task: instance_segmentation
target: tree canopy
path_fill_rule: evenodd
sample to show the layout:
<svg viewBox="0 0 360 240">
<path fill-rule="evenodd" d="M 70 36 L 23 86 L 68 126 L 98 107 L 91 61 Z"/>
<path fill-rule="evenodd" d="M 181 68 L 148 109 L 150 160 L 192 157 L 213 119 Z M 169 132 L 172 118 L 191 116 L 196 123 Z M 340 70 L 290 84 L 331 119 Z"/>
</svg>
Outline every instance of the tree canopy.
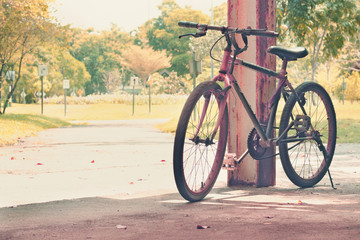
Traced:
<svg viewBox="0 0 360 240">
<path fill-rule="evenodd" d="M 306 46 L 310 52 L 312 72 L 311 78 L 313 81 L 319 64 L 338 56 L 345 44 L 347 40 L 359 31 L 360 21 L 360 12 L 355 0 L 313 0 L 309 1 L 297 0 L 277 0 L 278 5 L 277 16 L 278 25 L 286 26 L 277 28 L 284 36 L 288 30 L 290 40 L 298 44 Z"/>
<path fill-rule="evenodd" d="M 123 65 L 130 69 L 139 77 L 143 80 L 144 86 L 147 78 L 152 74 L 161 69 L 167 68 L 171 66 L 170 64 L 171 58 L 166 56 L 166 51 L 154 51 L 151 47 L 147 46 L 141 47 L 136 45 L 132 45 L 127 48 L 122 52 L 122 56 L 121 61 Z"/>
<path fill-rule="evenodd" d="M 128 85 L 129 78 L 134 74 L 145 81 L 149 75 L 164 69 L 171 71 L 171 76 L 164 78 L 158 74 L 154 74 L 154 90 L 164 93 L 175 93 L 178 88 L 185 92 L 192 88 L 189 72 L 189 63 L 193 50 L 201 54 L 203 70 L 197 81 L 209 80 L 211 63 L 208 56 L 209 48 L 218 36 L 213 32 L 209 32 L 206 37 L 198 39 L 186 38 L 179 40 L 178 35 L 194 32 L 197 30 L 178 27 L 178 21 L 182 20 L 210 24 L 211 16 L 200 11 L 178 5 L 175 0 L 163 0 L 159 7 L 160 15 L 147 21 L 135 31 L 126 32 L 113 23 L 110 30 L 102 31 L 74 28 L 69 25 L 61 26 L 52 16 L 50 5 L 56 0 L 2 0 L 0 6 L 0 31 L 2 35 L 0 39 L 0 87 L 4 95 L 0 97 L 19 101 L 21 92 L 26 91 L 28 103 L 34 101 L 41 87 L 37 70 L 38 64 L 46 64 L 49 68 L 49 75 L 44 78 L 44 89 L 47 96 L 63 94 L 62 83 L 63 78 L 70 78 L 72 92 L 80 90 L 87 95 L 115 92 L 122 86 Z M 343 77 L 349 86 L 357 86 L 360 81 L 358 72 L 360 68 L 359 54 L 360 50 L 359 37 L 360 15 L 359 0 L 277 0 L 277 29 L 280 33 L 279 44 L 286 45 L 304 45 L 311 52 L 306 59 L 296 62 L 291 75 L 301 81 L 327 77 L 318 82 L 331 86 L 330 91 L 336 93 L 340 85 L 338 78 Z M 214 7 L 214 25 L 227 25 L 227 3 Z M 15 71 L 16 80 L 7 82 L 7 71 Z M 360 98 L 360 93 L 348 89 L 347 93 L 353 99 Z M 220 56 L 222 49 L 219 43 L 219 49 L 215 49 L 215 55 Z M 169 82 L 169 86 L 164 87 L 162 82 Z M 336 71 L 329 68 L 336 67 Z M 10 93 L 8 86 L 12 86 Z"/>
<path fill-rule="evenodd" d="M 159 7 L 161 14 L 157 19 L 153 19 L 146 23 L 146 27 L 142 31 L 146 31 L 146 35 L 148 40 L 148 44 L 154 48 L 154 50 L 166 50 L 169 55 L 172 55 L 171 66 L 170 70 L 176 71 L 179 75 L 183 75 L 189 73 L 188 63 L 190 59 L 191 54 L 189 54 L 190 49 L 189 46 L 190 40 L 189 38 L 179 41 L 178 37 L 182 34 L 188 33 L 190 31 L 196 31 L 178 27 L 179 20 L 206 23 L 210 23 L 210 17 L 200 11 L 189 8 L 182 8 L 173 0 L 164 0 L 162 4 Z"/>
</svg>

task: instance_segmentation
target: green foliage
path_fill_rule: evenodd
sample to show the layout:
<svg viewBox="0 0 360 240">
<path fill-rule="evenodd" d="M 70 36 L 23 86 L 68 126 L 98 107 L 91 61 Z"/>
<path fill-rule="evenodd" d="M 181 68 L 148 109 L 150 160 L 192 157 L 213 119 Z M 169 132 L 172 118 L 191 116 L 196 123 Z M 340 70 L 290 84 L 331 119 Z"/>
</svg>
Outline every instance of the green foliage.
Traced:
<svg viewBox="0 0 360 240">
<path fill-rule="evenodd" d="M 196 31 L 196 30 L 180 28 L 178 25 L 179 20 L 203 23 L 210 23 L 210 17 L 199 11 L 194 10 L 190 8 L 180 8 L 174 0 L 164 0 L 162 4 L 159 7 L 161 14 L 158 18 L 151 20 L 145 30 L 149 45 L 153 47 L 156 50 L 165 50 L 172 55 L 172 59 L 171 63 L 173 67 L 169 68 L 182 76 L 189 73 L 188 64 L 191 55 L 188 52 L 190 51 L 189 46 L 190 38 L 184 38 L 179 40 L 179 36 L 183 34 Z"/>
<path fill-rule="evenodd" d="M 66 101 L 68 105 L 85 105 L 108 104 L 119 104 L 132 105 L 133 101 L 133 95 L 125 92 L 113 94 L 94 95 L 90 95 L 81 97 L 76 96 L 74 97 L 67 97 Z M 184 101 L 187 97 L 186 95 L 162 94 L 156 94 L 152 89 L 151 102 L 152 105 L 156 105 L 173 104 Z M 135 105 L 149 105 L 149 97 L 147 92 L 143 93 L 135 96 Z M 45 104 L 57 104 L 64 105 L 64 96 L 53 96 L 55 97 L 45 98 Z"/>
<path fill-rule="evenodd" d="M 7 106 L 7 103 L 14 93 L 21 78 L 22 70 L 23 65 L 26 61 L 25 57 L 33 52 L 40 45 L 50 42 L 58 36 L 57 26 L 53 22 L 49 12 L 49 4 L 53 1 L 49 0 L 30 0 L 26 1 L 14 0 L 3 0 L 0 4 L 0 17 L 1 21 L 0 30 L 2 36 L 0 40 L 0 87 L 3 82 L 2 74 L 9 70 L 15 70 L 17 75 L 15 80 L 11 83 L 12 87 L 10 92 L 7 95 L 3 111 L 4 114 Z"/>
<path fill-rule="evenodd" d="M 54 128 L 61 127 L 70 126 L 71 124 L 63 120 L 58 119 L 44 116 L 29 114 L 9 114 L 1 116 L 0 121 L 0 146 L 11 144 L 15 144 L 19 138 L 22 138 L 33 135 L 37 132 L 50 128 Z"/>
<path fill-rule="evenodd" d="M 171 72 L 169 76 L 161 76 L 161 75 L 157 73 L 152 75 L 152 81 L 153 83 L 151 87 L 153 93 L 156 94 L 173 94 L 184 93 L 185 91 L 185 87 L 184 83 L 181 79 L 177 74 L 175 71 Z"/>
<path fill-rule="evenodd" d="M 357 71 L 354 71 L 345 78 L 346 88 L 344 92 L 345 95 L 347 100 L 348 100 L 352 103 L 355 101 L 360 99 L 360 73 Z"/>
<path fill-rule="evenodd" d="M 355 0 L 309 0 L 305 1 L 301 0 L 277 0 L 277 10 L 278 30 L 283 34 L 288 33 L 290 40 L 298 44 L 306 46 L 310 53 L 310 58 L 312 70 L 312 75 L 311 79 L 314 80 L 317 69 L 320 64 L 338 56 L 345 43 L 348 38 L 353 36 L 358 32 L 360 24 L 360 12 Z"/>
<path fill-rule="evenodd" d="M 159 8 L 161 12 L 160 16 L 145 23 L 138 30 L 135 35 L 124 32 L 114 24 L 110 31 L 95 32 L 91 29 L 75 29 L 68 26 L 58 26 L 50 16 L 49 4 L 54 0 L 3 0 L 0 5 L 0 31 L 3 35 L 0 39 L 0 87 L 7 98 L 12 96 L 13 100 L 22 101 L 20 96 L 24 88 L 27 95 L 26 99 L 31 102 L 36 100 L 35 93 L 41 90 L 37 68 L 37 64 L 48 64 L 50 74 L 44 78 L 44 88 L 47 97 L 63 94 L 62 81 L 65 77 L 71 80 L 71 89 L 84 91 L 87 95 L 95 93 L 113 93 L 118 91 L 119 85 L 127 86 L 131 75 L 135 73 L 144 79 L 150 74 L 166 67 L 172 73 L 172 77 L 163 78 L 156 74 L 152 76 L 159 82 L 154 81 L 153 91 L 172 93 L 182 91 L 187 92 L 192 89 L 192 79 L 189 75 L 189 61 L 194 50 L 202 60 L 203 73 L 198 76 L 196 82 L 209 80 L 211 74 L 209 50 L 219 35 L 214 32 L 209 31 L 206 37 L 197 39 L 191 38 L 178 39 L 179 35 L 197 31 L 193 29 L 182 28 L 177 25 L 180 20 L 210 24 L 210 16 L 187 7 L 183 8 L 178 5 L 175 0 L 163 0 Z M 349 0 L 277 0 L 277 31 L 281 31 L 280 44 L 287 46 L 297 44 L 306 46 L 310 52 L 309 57 L 290 63 L 289 79 L 296 84 L 306 80 L 317 80 L 332 92 L 341 86 L 337 78 L 344 76 L 348 82 L 348 86 L 356 82 L 357 77 L 351 72 L 360 70 L 359 26 L 360 22 L 359 1 Z M 142 51 L 135 53 L 155 67 L 145 73 L 134 70 L 134 66 L 145 66 L 144 62 L 137 60 L 135 65 L 122 62 L 124 55 L 131 55 L 128 50 L 136 47 Z M 214 8 L 214 25 L 227 25 L 227 2 Z M 327 74 L 332 71 L 321 70 L 321 66 L 330 61 L 335 61 L 342 70 L 331 84 Z M 161 65 L 150 59 L 145 50 L 150 45 L 156 54 L 160 52 L 170 60 L 170 64 Z M 17 78 L 12 93 L 8 95 L 9 83 L 4 78 L 4 72 L 15 69 Z M 220 43 L 213 53 L 220 60 L 224 43 Z M 215 61 L 215 70 L 219 67 Z"/>
<path fill-rule="evenodd" d="M 73 29 L 73 37 L 70 48 L 71 55 L 85 64 L 87 70 L 91 76 L 91 81 L 85 83 L 85 94 L 102 93 L 106 93 L 106 87 L 103 78 L 104 74 L 112 71 L 121 69 L 120 57 L 119 57 L 124 46 L 132 40 L 128 34 L 120 31 L 115 25 L 110 31 L 104 31 L 100 33 L 96 33 L 89 30 Z"/>
</svg>

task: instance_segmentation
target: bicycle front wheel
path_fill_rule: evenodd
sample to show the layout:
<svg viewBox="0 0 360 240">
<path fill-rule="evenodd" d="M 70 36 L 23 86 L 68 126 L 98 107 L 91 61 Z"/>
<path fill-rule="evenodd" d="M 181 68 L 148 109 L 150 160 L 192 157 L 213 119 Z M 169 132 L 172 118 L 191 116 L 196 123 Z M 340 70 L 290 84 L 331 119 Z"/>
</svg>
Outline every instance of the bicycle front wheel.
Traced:
<svg viewBox="0 0 360 240">
<path fill-rule="evenodd" d="M 289 179 L 296 185 L 304 188 L 313 186 L 321 180 L 330 166 L 335 150 L 337 129 L 336 126 L 336 116 L 332 102 L 326 90 L 319 84 L 312 82 L 305 82 L 296 88 L 296 94 L 292 94 L 286 103 L 281 117 L 279 133 L 280 134 L 287 130 L 290 123 L 295 123 L 284 136 L 279 145 L 280 156 L 283 168 Z"/>
<path fill-rule="evenodd" d="M 181 195 L 187 200 L 192 202 L 201 200 L 207 195 L 212 188 L 216 180 L 221 168 L 226 148 L 228 128 L 228 114 L 226 104 L 224 113 L 221 119 L 219 128 L 214 135 L 216 125 L 220 112 L 220 105 L 221 101 L 227 101 L 224 99 L 221 100 L 218 94 L 222 89 L 216 82 L 209 81 L 199 84 L 190 95 L 182 111 L 177 127 L 174 145 L 173 160 L 174 175 L 177 187 Z"/>
</svg>

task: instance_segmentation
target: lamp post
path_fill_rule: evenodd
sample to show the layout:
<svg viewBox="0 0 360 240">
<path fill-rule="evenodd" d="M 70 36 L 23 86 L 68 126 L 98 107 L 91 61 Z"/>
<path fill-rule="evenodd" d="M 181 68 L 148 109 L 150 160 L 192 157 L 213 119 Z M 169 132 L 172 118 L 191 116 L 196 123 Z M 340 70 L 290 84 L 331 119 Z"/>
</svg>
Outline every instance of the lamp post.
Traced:
<svg viewBox="0 0 360 240">
<path fill-rule="evenodd" d="M 149 114 L 151 114 L 151 90 L 152 80 L 151 75 L 150 73 L 147 81 L 149 88 Z"/>
<path fill-rule="evenodd" d="M 71 88 L 70 87 L 70 79 L 69 81 L 66 77 L 63 81 L 64 97 L 64 116 L 66 117 L 67 110 L 66 105 L 66 103 L 67 89 Z"/>
<path fill-rule="evenodd" d="M 43 114 L 43 104 L 44 98 L 43 81 L 43 77 L 48 75 L 48 66 L 46 65 L 39 65 L 38 68 L 39 75 L 41 80 L 41 114 Z"/>
<path fill-rule="evenodd" d="M 133 89 L 133 99 L 132 103 L 133 101 L 132 106 L 132 114 L 134 117 L 135 103 L 135 85 L 137 85 L 138 77 L 134 76 L 132 78 L 131 76 L 130 83 L 132 85 Z"/>
</svg>

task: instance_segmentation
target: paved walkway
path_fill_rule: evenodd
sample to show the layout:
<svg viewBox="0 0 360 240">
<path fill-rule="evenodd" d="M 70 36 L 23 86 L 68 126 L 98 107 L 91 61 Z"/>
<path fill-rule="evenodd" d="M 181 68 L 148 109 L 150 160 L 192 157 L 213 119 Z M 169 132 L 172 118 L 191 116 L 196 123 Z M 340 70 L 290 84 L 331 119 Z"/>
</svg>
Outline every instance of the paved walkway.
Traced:
<svg viewBox="0 0 360 240">
<path fill-rule="evenodd" d="M 172 147 L 173 135 L 165 134 L 156 129 L 154 125 L 165 120 L 148 120 L 146 121 L 88 121 L 89 125 L 84 125 L 67 128 L 50 129 L 39 133 L 37 137 L 26 138 L 22 142 L 15 146 L 1 148 L 0 155 L 0 207 L 7 207 L 16 205 L 45 202 L 58 200 L 109 195 L 122 195 L 127 196 L 140 193 L 144 195 L 156 194 L 160 191 L 176 191 L 172 175 Z"/>
<path fill-rule="evenodd" d="M 327 176 L 316 188 L 306 189 L 298 189 L 285 177 L 279 162 L 277 168 L 277 186 L 269 188 L 251 188 L 247 187 L 231 188 L 226 187 L 226 171 L 222 172 L 214 189 L 205 201 L 190 204 L 183 200 L 177 192 L 172 175 L 172 135 L 162 133 L 152 126 L 164 120 L 149 120 L 145 121 L 96 121 L 86 125 L 43 131 L 38 136 L 25 139 L 15 146 L 0 148 L 0 239 L 209 239 L 224 239 L 228 238 L 245 239 L 360 239 L 360 144 L 338 144 L 331 170 L 337 190 L 331 189 Z M 198 229 L 198 225 L 210 227 L 206 229 Z"/>
</svg>

